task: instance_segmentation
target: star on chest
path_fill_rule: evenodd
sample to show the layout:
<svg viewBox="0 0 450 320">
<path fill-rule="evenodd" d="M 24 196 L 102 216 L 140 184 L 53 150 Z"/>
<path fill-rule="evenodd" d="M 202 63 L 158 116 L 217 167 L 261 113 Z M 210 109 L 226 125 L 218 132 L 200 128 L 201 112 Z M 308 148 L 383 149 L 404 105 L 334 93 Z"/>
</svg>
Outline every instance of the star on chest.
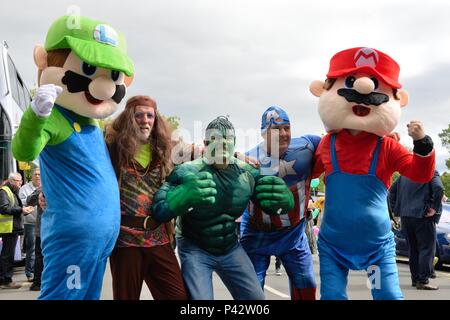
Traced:
<svg viewBox="0 0 450 320">
<path fill-rule="evenodd" d="M 288 161 L 281 159 L 279 165 L 279 172 L 278 176 L 281 178 L 282 178 L 288 175 L 296 175 L 296 170 L 295 172 L 294 166 L 296 162 L 296 160 Z"/>
</svg>

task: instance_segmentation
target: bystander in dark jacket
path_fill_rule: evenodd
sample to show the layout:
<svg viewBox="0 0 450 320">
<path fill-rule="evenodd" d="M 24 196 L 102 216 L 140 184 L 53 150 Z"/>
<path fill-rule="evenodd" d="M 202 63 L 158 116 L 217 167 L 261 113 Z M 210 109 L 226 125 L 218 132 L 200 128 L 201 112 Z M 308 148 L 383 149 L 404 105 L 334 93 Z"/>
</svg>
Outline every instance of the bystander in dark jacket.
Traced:
<svg viewBox="0 0 450 320">
<path fill-rule="evenodd" d="M 6 289 L 16 289 L 22 286 L 12 281 L 14 262 L 14 255 L 19 233 L 23 231 L 22 214 L 26 215 L 31 213 L 33 209 L 32 207 L 23 207 L 20 199 L 18 193 L 23 181 L 21 175 L 17 173 L 10 173 L 8 180 L 0 189 L 0 236 L 2 239 L 2 249 L 0 255 L 0 287 Z"/>
<path fill-rule="evenodd" d="M 400 176 L 391 187 L 389 191 L 389 204 L 394 216 L 401 217 L 401 227 L 406 236 L 409 246 L 409 261 L 412 281 L 412 285 L 418 289 L 433 290 L 437 290 L 438 288 L 429 284 L 429 279 L 433 271 L 433 260 L 435 255 L 436 241 L 436 224 L 439 220 L 442 209 L 443 186 L 438 172 L 436 170 L 431 182 L 423 184 L 413 182 L 404 176 Z"/>
</svg>

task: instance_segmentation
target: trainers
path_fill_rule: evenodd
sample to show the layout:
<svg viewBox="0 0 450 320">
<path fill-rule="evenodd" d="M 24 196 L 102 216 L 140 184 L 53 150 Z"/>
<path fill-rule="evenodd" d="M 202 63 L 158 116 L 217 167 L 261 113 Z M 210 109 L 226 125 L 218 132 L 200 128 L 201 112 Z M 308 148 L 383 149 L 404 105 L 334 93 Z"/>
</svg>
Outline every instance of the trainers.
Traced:
<svg viewBox="0 0 450 320">
<path fill-rule="evenodd" d="M 1 288 L 6 289 L 18 289 L 22 287 L 22 285 L 15 282 L 9 282 L 9 283 L 1 285 Z"/>
<path fill-rule="evenodd" d="M 33 283 L 30 287 L 30 291 L 40 291 L 41 289 L 41 287 L 40 286 Z"/>
<path fill-rule="evenodd" d="M 275 271 L 275 275 L 280 276 L 282 275 L 282 273 L 278 267 Z"/>
<path fill-rule="evenodd" d="M 430 284 L 426 284 L 418 282 L 416 285 L 416 289 L 419 290 L 437 290 L 440 289 L 436 286 L 434 286 Z"/>
</svg>

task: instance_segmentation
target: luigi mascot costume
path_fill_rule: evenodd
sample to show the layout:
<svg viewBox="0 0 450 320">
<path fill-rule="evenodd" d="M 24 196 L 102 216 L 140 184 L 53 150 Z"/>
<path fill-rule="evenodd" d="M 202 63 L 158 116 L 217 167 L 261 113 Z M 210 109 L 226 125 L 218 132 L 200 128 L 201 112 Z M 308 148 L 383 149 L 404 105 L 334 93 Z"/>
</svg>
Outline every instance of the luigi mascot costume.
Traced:
<svg viewBox="0 0 450 320">
<path fill-rule="evenodd" d="M 19 161 L 32 161 L 39 155 L 43 191 L 47 201 L 47 208 L 43 214 L 41 234 L 44 265 L 40 299 L 99 299 L 107 260 L 115 244 L 120 225 L 120 207 L 118 186 L 102 134 L 96 119 L 106 118 L 116 111 L 118 105 L 125 95 L 127 86 L 132 82 L 133 64 L 126 52 L 126 42 L 122 35 L 106 23 L 79 16 L 63 16 L 56 20 L 49 29 L 44 47 L 37 45 L 34 51 L 34 59 L 38 69 L 38 88 L 30 107 L 25 112 L 12 143 L 13 154 Z"/>
</svg>

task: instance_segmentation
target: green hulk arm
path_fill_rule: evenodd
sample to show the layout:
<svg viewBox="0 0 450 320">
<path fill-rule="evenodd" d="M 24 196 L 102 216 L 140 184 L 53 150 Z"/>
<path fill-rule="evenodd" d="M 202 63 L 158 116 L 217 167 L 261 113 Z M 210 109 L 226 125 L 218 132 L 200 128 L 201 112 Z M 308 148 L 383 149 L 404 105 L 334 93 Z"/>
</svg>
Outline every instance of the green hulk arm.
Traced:
<svg viewBox="0 0 450 320">
<path fill-rule="evenodd" d="M 159 222 L 167 222 L 178 216 L 181 216 L 192 210 L 191 208 L 202 206 L 210 204 L 214 204 L 215 200 L 214 196 L 217 192 L 215 188 L 215 184 L 210 173 L 206 172 L 196 172 L 188 165 L 181 165 L 174 170 L 169 176 L 165 182 L 154 196 L 152 208 L 152 217 Z"/>
<path fill-rule="evenodd" d="M 53 108 L 51 115 L 47 117 L 40 117 L 35 114 L 29 106 L 23 115 L 18 129 L 12 141 L 12 151 L 15 158 L 20 161 L 33 161 L 39 154 L 47 144 L 54 145 L 60 143 L 69 137 L 72 132 L 68 123 L 56 108 Z"/>
<path fill-rule="evenodd" d="M 274 215 L 278 215 L 287 213 L 294 208 L 295 203 L 293 194 L 289 189 L 282 178 L 274 176 L 264 176 L 260 175 L 260 170 L 247 163 L 237 160 L 239 165 L 246 170 L 252 175 L 255 181 L 255 186 L 251 201 L 261 207 L 264 212 Z"/>
<path fill-rule="evenodd" d="M 256 178 L 256 185 L 252 200 L 258 204 L 263 210 L 265 212 L 272 215 L 276 215 L 285 214 L 294 208 L 294 196 L 285 183 L 283 179 L 275 176 L 260 176 Z"/>
</svg>

